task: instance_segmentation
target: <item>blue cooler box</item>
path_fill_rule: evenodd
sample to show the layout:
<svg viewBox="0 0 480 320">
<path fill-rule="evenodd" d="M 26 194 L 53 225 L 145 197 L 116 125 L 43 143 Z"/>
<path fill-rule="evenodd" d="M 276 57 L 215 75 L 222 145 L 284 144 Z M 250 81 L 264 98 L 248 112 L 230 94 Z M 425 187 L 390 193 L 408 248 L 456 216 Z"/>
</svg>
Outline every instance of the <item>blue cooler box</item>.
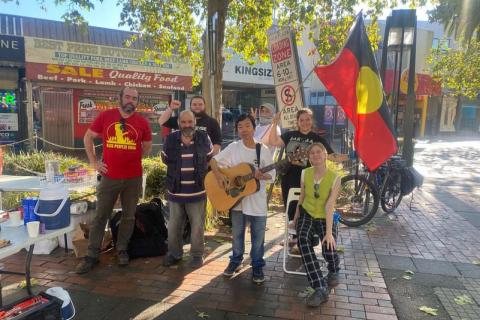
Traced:
<svg viewBox="0 0 480 320">
<path fill-rule="evenodd" d="M 40 222 L 44 224 L 46 230 L 52 230 L 64 228 L 70 225 L 70 205 L 69 192 L 62 183 L 49 183 L 45 188 L 41 190 L 38 200 L 35 207 L 34 212 L 40 218 Z"/>
</svg>

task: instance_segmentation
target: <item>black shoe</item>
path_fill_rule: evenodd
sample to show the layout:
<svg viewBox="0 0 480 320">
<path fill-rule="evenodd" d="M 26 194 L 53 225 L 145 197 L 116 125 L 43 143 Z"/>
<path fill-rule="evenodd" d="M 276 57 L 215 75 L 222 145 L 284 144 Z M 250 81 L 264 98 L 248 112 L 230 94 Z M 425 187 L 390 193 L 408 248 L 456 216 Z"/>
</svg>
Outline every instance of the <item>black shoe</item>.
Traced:
<svg viewBox="0 0 480 320">
<path fill-rule="evenodd" d="M 321 305 L 323 303 L 328 301 L 328 297 L 329 293 L 326 288 L 321 287 L 316 289 L 315 290 L 309 297 L 308 297 L 306 302 L 307 306 L 312 307 L 317 307 Z"/>
<path fill-rule="evenodd" d="M 117 264 L 120 266 L 127 266 L 129 263 L 129 256 L 127 252 L 127 251 L 122 250 L 117 253 Z"/>
<path fill-rule="evenodd" d="M 225 270 L 224 269 L 223 275 L 227 277 L 231 277 L 237 272 L 241 269 L 241 265 L 237 263 L 232 262 L 231 261 Z"/>
<path fill-rule="evenodd" d="M 170 255 L 166 255 L 163 262 L 163 266 L 168 267 L 175 265 L 176 265 L 183 259 L 177 259 Z"/>
<path fill-rule="evenodd" d="M 87 273 L 93 269 L 95 265 L 99 263 L 99 260 L 96 258 L 94 258 L 87 256 L 85 257 L 84 257 L 82 261 L 76 266 L 75 271 L 78 274 L 82 274 Z"/>
<path fill-rule="evenodd" d="M 203 257 L 199 256 L 200 257 L 192 257 L 192 258 L 189 263 L 189 267 L 195 269 L 197 269 L 203 266 Z"/>
<path fill-rule="evenodd" d="M 333 288 L 339 285 L 339 280 L 338 273 L 335 273 L 329 272 L 325 278 L 326 281 L 329 288 Z"/>
<path fill-rule="evenodd" d="M 254 268 L 252 274 L 252 281 L 257 284 L 260 284 L 264 282 L 265 281 L 265 277 L 262 268 Z"/>
</svg>

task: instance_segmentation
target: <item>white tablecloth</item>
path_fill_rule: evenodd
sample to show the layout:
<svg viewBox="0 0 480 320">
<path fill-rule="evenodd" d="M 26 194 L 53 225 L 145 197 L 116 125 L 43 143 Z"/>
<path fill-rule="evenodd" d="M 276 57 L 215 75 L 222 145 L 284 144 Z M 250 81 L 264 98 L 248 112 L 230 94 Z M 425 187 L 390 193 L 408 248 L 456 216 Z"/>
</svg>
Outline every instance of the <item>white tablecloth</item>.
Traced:
<svg viewBox="0 0 480 320">
<path fill-rule="evenodd" d="M 10 240 L 11 244 L 8 246 L 0 249 L 0 260 L 20 251 L 21 249 L 25 248 L 28 250 L 29 246 L 38 242 L 42 240 L 55 238 L 64 234 L 70 232 L 74 230 L 74 225 L 70 223 L 70 226 L 61 229 L 53 230 L 46 230 L 46 234 L 39 234 L 39 236 L 35 238 L 29 237 L 27 231 L 26 226 L 14 227 L 7 227 L 4 222 L 1 224 L 0 239 Z"/>
<path fill-rule="evenodd" d="M 41 181 L 41 177 L 37 176 L 20 176 L 2 175 L 0 178 L 0 192 L 38 192 L 46 185 Z M 97 181 L 89 181 L 89 182 L 66 184 L 67 188 L 71 191 L 81 191 L 87 188 L 91 187 L 95 187 Z"/>
</svg>

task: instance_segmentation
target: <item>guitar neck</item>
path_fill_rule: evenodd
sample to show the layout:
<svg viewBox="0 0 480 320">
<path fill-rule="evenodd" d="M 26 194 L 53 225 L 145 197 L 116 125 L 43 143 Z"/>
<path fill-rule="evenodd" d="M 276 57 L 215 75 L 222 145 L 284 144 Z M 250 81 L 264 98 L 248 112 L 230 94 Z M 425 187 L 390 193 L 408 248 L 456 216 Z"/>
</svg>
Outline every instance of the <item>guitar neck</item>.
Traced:
<svg viewBox="0 0 480 320">
<path fill-rule="evenodd" d="M 259 169 L 260 172 L 265 173 L 270 171 L 285 163 L 289 162 L 289 160 L 288 159 L 284 159 L 277 162 Z M 242 177 L 243 180 L 246 181 L 250 180 L 254 178 L 254 173 L 252 173 Z"/>
</svg>

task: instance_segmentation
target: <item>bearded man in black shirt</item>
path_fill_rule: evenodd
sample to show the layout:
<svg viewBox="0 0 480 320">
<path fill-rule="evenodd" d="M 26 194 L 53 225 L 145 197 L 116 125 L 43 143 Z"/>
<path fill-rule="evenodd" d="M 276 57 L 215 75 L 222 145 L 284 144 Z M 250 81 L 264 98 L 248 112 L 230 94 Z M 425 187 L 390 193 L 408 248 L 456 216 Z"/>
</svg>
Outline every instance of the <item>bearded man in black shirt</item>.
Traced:
<svg viewBox="0 0 480 320">
<path fill-rule="evenodd" d="M 190 101 L 190 109 L 194 114 L 196 118 L 196 130 L 206 131 L 213 145 L 213 155 L 216 155 L 220 151 L 222 140 L 220 127 L 218 121 L 214 118 L 209 116 L 205 111 L 205 99 L 201 96 L 193 96 Z M 178 130 L 178 117 L 176 116 L 172 117 L 172 112 L 180 108 L 181 102 L 177 100 L 172 100 L 169 106 L 158 119 L 159 124 L 168 128 Z"/>
</svg>

